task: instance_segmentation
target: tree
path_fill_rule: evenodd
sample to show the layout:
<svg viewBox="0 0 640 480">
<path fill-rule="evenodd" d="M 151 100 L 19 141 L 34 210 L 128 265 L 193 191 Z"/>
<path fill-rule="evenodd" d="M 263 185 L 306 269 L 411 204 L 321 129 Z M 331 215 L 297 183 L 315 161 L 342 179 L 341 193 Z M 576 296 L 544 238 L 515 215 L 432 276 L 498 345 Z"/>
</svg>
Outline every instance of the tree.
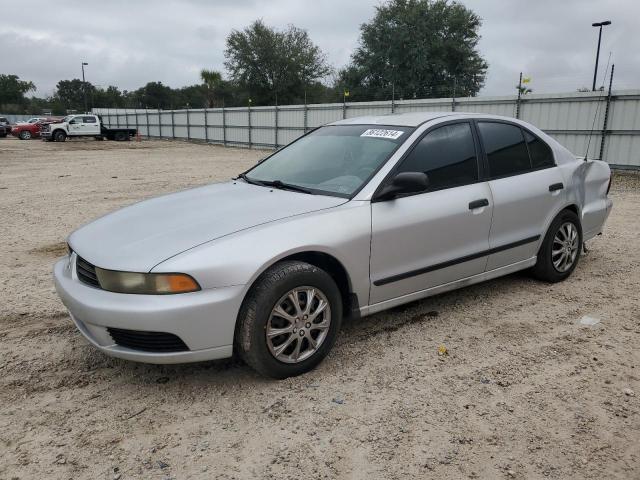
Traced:
<svg viewBox="0 0 640 480">
<path fill-rule="evenodd" d="M 477 45 L 480 38 L 478 31 L 482 20 L 469 9 L 461 4 L 447 0 L 391 0 L 377 8 L 377 12 L 372 22 L 361 25 L 360 45 L 352 55 L 351 64 L 341 72 L 339 83 L 341 87 L 350 90 L 351 96 L 357 95 L 378 98 L 390 98 L 393 85 L 397 97 L 408 98 L 449 96 L 454 93 L 458 96 L 475 96 L 484 83 L 487 64 L 477 51 Z"/>
<path fill-rule="evenodd" d="M 2 110 L 7 112 L 22 108 L 22 107 L 28 103 L 28 99 L 25 96 L 25 94 L 36 89 L 35 85 L 29 81 L 21 81 L 17 75 L 10 75 L 0 74 L 0 106 Z"/>
<path fill-rule="evenodd" d="M 292 26 L 283 31 L 278 31 L 265 25 L 260 19 L 241 31 L 233 30 L 227 39 L 225 54 L 226 60 L 225 65 L 230 73 L 232 81 L 240 88 L 247 92 L 255 105 L 263 104 L 284 103 L 299 101 L 304 97 L 305 88 L 309 83 L 320 80 L 325 77 L 332 71 L 323 53 L 311 40 L 306 31 Z"/>
<path fill-rule="evenodd" d="M 94 97 L 96 89 L 91 83 L 87 82 L 83 83 L 81 79 L 73 79 L 71 80 L 62 80 L 57 83 L 55 96 L 58 101 L 68 110 L 84 111 L 84 88 L 86 88 L 87 97 L 90 99 Z M 90 109 L 93 105 L 89 105 Z"/>
<path fill-rule="evenodd" d="M 150 82 L 134 92 L 135 97 L 140 105 L 150 108 L 168 109 L 174 107 L 174 91 L 168 86 L 163 85 L 162 82 Z"/>
<path fill-rule="evenodd" d="M 202 69 L 200 73 L 201 80 L 202 80 L 205 87 L 206 98 L 207 102 L 207 107 L 211 108 L 215 106 L 214 98 L 217 93 L 222 83 L 222 75 L 220 72 L 213 70 Z"/>
</svg>

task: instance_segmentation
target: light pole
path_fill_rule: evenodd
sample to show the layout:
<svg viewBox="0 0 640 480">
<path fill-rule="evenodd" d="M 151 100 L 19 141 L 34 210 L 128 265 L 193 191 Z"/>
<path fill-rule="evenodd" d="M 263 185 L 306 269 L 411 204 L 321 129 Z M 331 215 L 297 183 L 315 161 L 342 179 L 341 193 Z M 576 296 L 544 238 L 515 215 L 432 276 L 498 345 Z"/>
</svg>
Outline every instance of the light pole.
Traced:
<svg viewBox="0 0 640 480">
<path fill-rule="evenodd" d="M 593 80 L 592 91 L 596 91 L 596 85 L 598 66 L 600 47 L 601 44 L 602 28 L 604 26 L 610 25 L 612 22 L 608 20 L 602 22 L 592 23 L 592 27 L 599 27 L 599 33 L 597 51 L 595 65 L 594 75 Z"/>
<path fill-rule="evenodd" d="M 86 91 L 86 84 L 85 79 L 84 66 L 88 66 L 88 63 L 84 62 L 83 61 L 81 65 L 82 71 L 83 91 L 84 103 L 84 108 L 86 114 L 88 110 L 87 98 Z"/>
</svg>

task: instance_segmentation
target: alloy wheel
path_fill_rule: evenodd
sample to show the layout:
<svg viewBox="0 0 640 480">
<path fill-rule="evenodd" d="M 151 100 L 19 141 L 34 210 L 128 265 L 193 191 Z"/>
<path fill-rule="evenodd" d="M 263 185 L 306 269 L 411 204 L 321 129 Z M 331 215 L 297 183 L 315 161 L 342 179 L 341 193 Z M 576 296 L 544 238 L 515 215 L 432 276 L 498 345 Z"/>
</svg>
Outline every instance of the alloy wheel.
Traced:
<svg viewBox="0 0 640 480">
<path fill-rule="evenodd" d="M 280 298 L 272 310 L 265 331 L 267 344 L 270 352 L 277 360 L 286 363 L 299 363 L 311 357 L 321 346 L 327 337 L 331 321 L 331 307 L 327 297 L 322 291 L 315 287 L 307 286 L 301 286 L 291 290 Z"/>
<path fill-rule="evenodd" d="M 568 271 L 574 265 L 578 252 L 579 246 L 579 235 L 576 226 L 570 222 L 565 222 L 560 227 L 556 233 L 553 242 L 551 255 L 554 268 L 561 273 Z"/>
</svg>

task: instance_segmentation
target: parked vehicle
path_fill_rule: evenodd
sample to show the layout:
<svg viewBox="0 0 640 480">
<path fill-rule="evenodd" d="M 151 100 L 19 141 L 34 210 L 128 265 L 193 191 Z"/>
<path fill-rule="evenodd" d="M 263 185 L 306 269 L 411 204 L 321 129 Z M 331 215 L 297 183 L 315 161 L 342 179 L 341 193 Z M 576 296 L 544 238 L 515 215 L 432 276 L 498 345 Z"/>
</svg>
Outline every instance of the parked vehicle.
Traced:
<svg viewBox="0 0 640 480">
<path fill-rule="evenodd" d="M 62 119 L 59 118 L 40 118 L 38 122 L 18 123 L 13 126 L 11 134 L 23 140 L 29 140 L 33 138 L 39 138 L 42 127 L 47 124 L 58 122 Z"/>
<path fill-rule="evenodd" d="M 0 137 L 6 137 L 10 132 L 11 134 L 12 127 L 10 123 L 6 117 L 0 117 L 0 125 L 4 128 L 0 129 Z"/>
<path fill-rule="evenodd" d="M 26 121 L 20 121 L 16 122 L 16 125 L 25 124 L 33 124 L 42 122 L 47 120 L 47 117 L 34 117 L 32 118 L 31 118 Z"/>
<path fill-rule="evenodd" d="M 99 140 L 105 139 L 120 141 L 126 141 L 137 134 L 137 129 L 123 128 L 108 128 L 104 126 L 101 119 L 98 115 L 90 114 L 67 115 L 61 122 L 44 125 L 41 131 L 41 135 L 45 140 L 52 141 L 63 142 L 69 137 L 93 137 Z"/>
<path fill-rule="evenodd" d="M 347 119 L 316 129 L 278 151 L 233 180 L 155 198 L 118 210 L 76 230 L 68 239 L 70 254 L 54 266 L 55 287 L 79 330 L 92 344 L 109 355 L 142 362 L 177 363 L 229 357 L 234 350 L 258 372 L 278 378 L 301 374 L 315 367 L 331 350 L 344 316 L 358 317 L 528 268 L 536 278 L 549 282 L 563 281 L 576 269 L 584 242 L 601 233 L 613 203 L 607 196 L 612 178 L 606 162 L 578 160 L 565 148 L 533 125 L 507 117 L 454 113 L 416 113 Z"/>
</svg>

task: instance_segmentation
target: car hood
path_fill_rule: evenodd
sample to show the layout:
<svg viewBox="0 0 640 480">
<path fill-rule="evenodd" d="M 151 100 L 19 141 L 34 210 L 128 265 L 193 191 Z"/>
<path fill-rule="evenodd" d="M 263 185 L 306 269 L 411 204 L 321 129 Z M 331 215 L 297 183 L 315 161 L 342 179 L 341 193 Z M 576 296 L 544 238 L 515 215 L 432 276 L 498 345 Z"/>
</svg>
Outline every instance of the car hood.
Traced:
<svg viewBox="0 0 640 480">
<path fill-rule="evenodd" d="M 344 198 L 319 195 L 312 195 L 251 185 L 241 181 L 229 181 L 188 190 L 143 201 L 106 215 L 76 230 L 69 238 L 69 244 L 76 253 L 94 265 L 107 269 L 128 271 L 147 272 L 162 261 L 200 244 L 252 227 L 285 218 L 337 206 L 348 201 Z"/>
</svg>

